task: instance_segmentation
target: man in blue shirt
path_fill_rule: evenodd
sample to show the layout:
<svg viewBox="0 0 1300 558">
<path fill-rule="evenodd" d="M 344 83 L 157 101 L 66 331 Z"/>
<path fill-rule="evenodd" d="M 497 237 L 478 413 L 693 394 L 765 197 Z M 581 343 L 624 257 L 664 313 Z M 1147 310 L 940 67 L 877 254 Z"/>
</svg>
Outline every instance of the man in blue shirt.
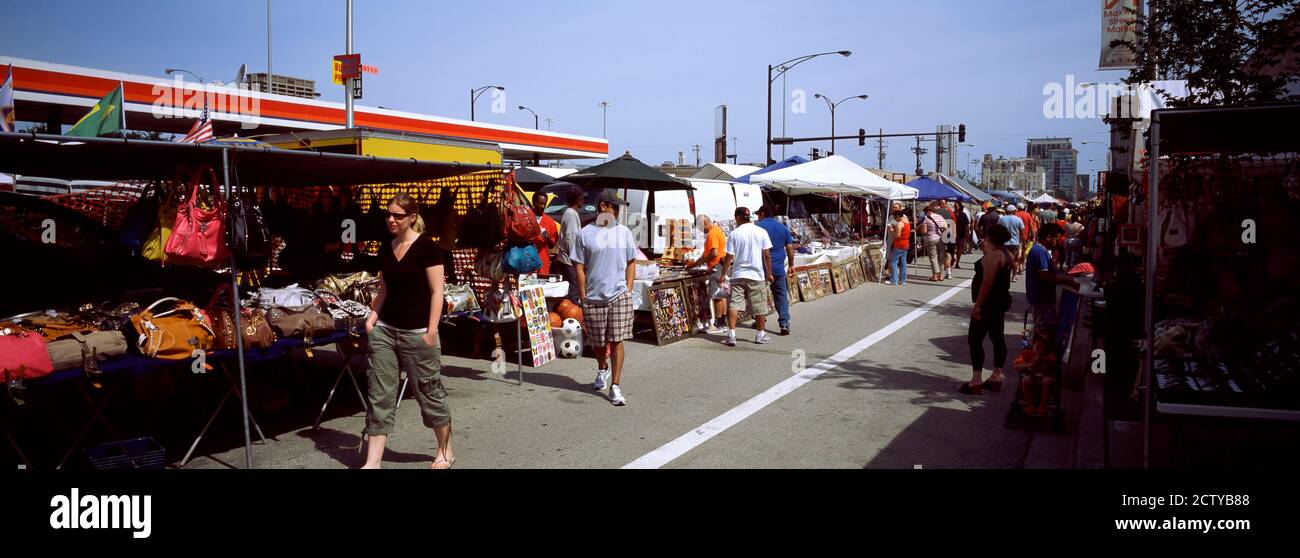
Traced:
<svg viewBox="0 0 1300 558">
<path fill-rule="evenodd" d="M 776 219 L 771 205 L 764 204 L 756 211 L 760 219 L 756 224 L 767 232 L 773 245 L 770 251 L 771 267 L 774 278 L 771 288 L 778 315 L 778 324 L 780 328 L 780 335 L 790 335 L 790 323 L 788 281 L 786 264 L 788 259 L 790 269 L 794 268 L 794 257 L 795 253 L 792 236 L 787 227 Z"/>
<path fill-rule="evenodd" d="M 1014 281 L 1017 275 L 1021 273 L 1023 263 L 1020 259 L 1022 239 L 1025 235 L 1025 223 L 1015 213 L 1014 205 L 1009 204 L 1000 210 L 1001 215 L 996 223 L 1005 226 L 1010 234 L 1010 239 L 1005 245 L 1016 257 L 1013 263 L 1012 280 Z"/>
<path fill-rule="evenodd" d="M 1039 231 L 1038 241 L 1030 250 L 1026 259 L 1025 270 L 1027 298 L 1033 312 L 1036 331 L 1044 331 L 1056 322 L 1055 309 L 1055 285 L 1060 284 L 1072 284 L 1073 280 L 1066 276 L 1061 276 L 1055 273 L 1055 267 L 1051 259 L 1051 251 L 1059 247 L 1065 231 L 1055 222 L 1043 226 Z"/>
</svg>

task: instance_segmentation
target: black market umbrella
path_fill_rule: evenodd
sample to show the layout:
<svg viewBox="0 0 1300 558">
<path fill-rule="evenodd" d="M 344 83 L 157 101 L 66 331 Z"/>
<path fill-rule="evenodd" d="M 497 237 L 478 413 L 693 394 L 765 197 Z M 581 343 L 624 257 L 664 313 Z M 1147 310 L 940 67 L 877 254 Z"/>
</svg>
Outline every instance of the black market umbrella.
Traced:
<svg viewBox="0 0 1300 558">
<path fill-rule="evenodd" d="M 565 176 L 564 180 L 588 187 L 597 187 L 646 191 L 691 190 L 692 188 L 688 182 L 657 170 L 647 165 L 625 152 L 623 156 L 599 165 Z"/>
<path fill-rule="evenodd" d="M 559 182 L 553 182 L 546 185 L 537 190 L 536 193 L 547 194 L 555 194 L 559 195 L 565 193 L 569 187 L 575 186 L 575 184 L 567 181 L 561 181 Z"/>
<path fill-rule="evenodd" d="M 531 192 L 535 191 L 547 185 L 554 183 L 555 179 L 545 174 L 527 167 L 520 167 L 515 169 L 515 181 L 523 190 Z"/>
</svg>

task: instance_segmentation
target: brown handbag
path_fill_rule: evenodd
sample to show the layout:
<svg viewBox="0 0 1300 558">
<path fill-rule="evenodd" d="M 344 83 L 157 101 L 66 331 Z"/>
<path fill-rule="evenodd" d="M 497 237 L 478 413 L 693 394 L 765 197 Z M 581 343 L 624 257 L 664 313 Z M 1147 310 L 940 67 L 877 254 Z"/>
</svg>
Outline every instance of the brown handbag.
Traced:
<svg viewBox="0 0 1300 558">
<path fill-rule="evenodd" d="M 303 337 L 309 344 L 313 338 L 327 335 L 335 331 L 335 321 L 332 316 L 314 305 L 301 309 L 278 307 L 273 307 L 266 311 L 266 317 L 274 330 L 284 337 Z"/>
<path fill-rule="evenodd" d="M 137 342 L 141 354 L 148 357 L 171 360 L 189 360 L 196 349 L 206 351 L 212 349 L 215 335 L 210 322 L 204 312 L 189 302 L 173 298 L 164 298 L 157 301 L 141 312 L 131 317 L 131 321 L 135 331 L 139 335 Z M 156 312 L 159 305 L 168 302 L 174 302 L 172 309 Z"/>
<path fill-rule="evenodd" d="M 275 343 L 276 337 L 262 310 L 241 309 L 241 319 L 237 328 L 233 313 L 229 308 L 231 304 L 231 297 L 225 296 L 230 292 L 228 284 L 222 283 L 217 288 L 208 306 L 207 310 L 215 334 L 214 348 L 220 350 L 238 350 L 238 339 L 242 337 L 244 350 L 251 348 L 266 349 Z"/>
<path fill-rule="evenodd" d="M 61 312 L 52 315 L 53 311 L 51 313 L 39 312 L 26 314 L 7 319 L 23 326 L 40 334 L 46 342 L 52 342 L 71 337 L 73 333 L 91 333 L 97 331 L 97 328 L 67 314 Z"/>
</svg>

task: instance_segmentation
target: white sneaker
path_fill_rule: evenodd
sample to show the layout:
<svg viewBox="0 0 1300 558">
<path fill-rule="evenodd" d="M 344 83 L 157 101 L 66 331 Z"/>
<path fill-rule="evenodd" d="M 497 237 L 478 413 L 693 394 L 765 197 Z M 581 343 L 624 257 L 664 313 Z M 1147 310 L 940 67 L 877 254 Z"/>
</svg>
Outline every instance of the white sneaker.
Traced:
<svg viewBox="0 0 1300 558">
<path fill-rule="evenodd" d="M 710 335 L 720 335 L 726 333 L 728 329 L 724 328 L 715 326 L 711 326 L 706 332 Z"/>
<path fill-rule="evenodd" d="M 951 269 L 947 269 L 949 270 L 945 270 L 945 278 L 947 279 L 951 279 L 952 277 Z"/>
<path fill-rule="evenodd" d="M 736 337 L 734 331 L 728 331 L 727 335 L 724 341 L 725 345 L 733 347 L 736 346 Z"/>
<path fill-rule="evenodd" d="M 610 399 L 612 404 L 618 406 L 626 405 L 626 401 L 619 386 L 616 384 L 611 386 L 610 391 Z"/>
<path fill-rule="evenodd" d="M 610 376 L 611 374 L 609 370 L 605 369 L 599 369 L 596 378 L 592 385 L 593 390 L 602 390 L 606 388 L 609 383 Z"/>
<path fill-rule="evenodd" d="M 766 331 L 761 331 L 756 334 L 755 343 L 758 344 L 766 344 L 770 342 L 769 336 Z"/>
</svg>

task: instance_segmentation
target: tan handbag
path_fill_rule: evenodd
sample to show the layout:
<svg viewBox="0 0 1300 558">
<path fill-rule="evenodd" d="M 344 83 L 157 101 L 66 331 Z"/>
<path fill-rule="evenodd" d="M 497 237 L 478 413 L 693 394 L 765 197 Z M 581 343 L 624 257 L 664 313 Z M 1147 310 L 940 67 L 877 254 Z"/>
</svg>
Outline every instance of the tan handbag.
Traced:
<svg viewBox="0 0 1300 558">
<path fill-rule="evenodd" d="M 206 315 L 191 303 L 174 298 L 164 298 L 155 302 L 143 311 L 131 317 L 132 324 L 138 336 L 137 343 L 141 354 L 148 357 L 171 360 L 187 360 L 191 358 L 195 349 L 206 351 L 213 349 L 215 334 Z M 159 305 L 168 302 L 174 302 L 170 310 L 155 312 Z"/>
<path fill-rule="evenodd" d="M 47 348 L 55 371 L 81 367 L 91 380 L 95 389 L 102 387 L 95 377 L 100 373 L 99 364 L 107 360 L 125 355 L 128 345 L 125 337 L 120 331 L 101 331 L 88 334 L 74 333 L 72 338 L 48 343 Z"/>
</svg>

